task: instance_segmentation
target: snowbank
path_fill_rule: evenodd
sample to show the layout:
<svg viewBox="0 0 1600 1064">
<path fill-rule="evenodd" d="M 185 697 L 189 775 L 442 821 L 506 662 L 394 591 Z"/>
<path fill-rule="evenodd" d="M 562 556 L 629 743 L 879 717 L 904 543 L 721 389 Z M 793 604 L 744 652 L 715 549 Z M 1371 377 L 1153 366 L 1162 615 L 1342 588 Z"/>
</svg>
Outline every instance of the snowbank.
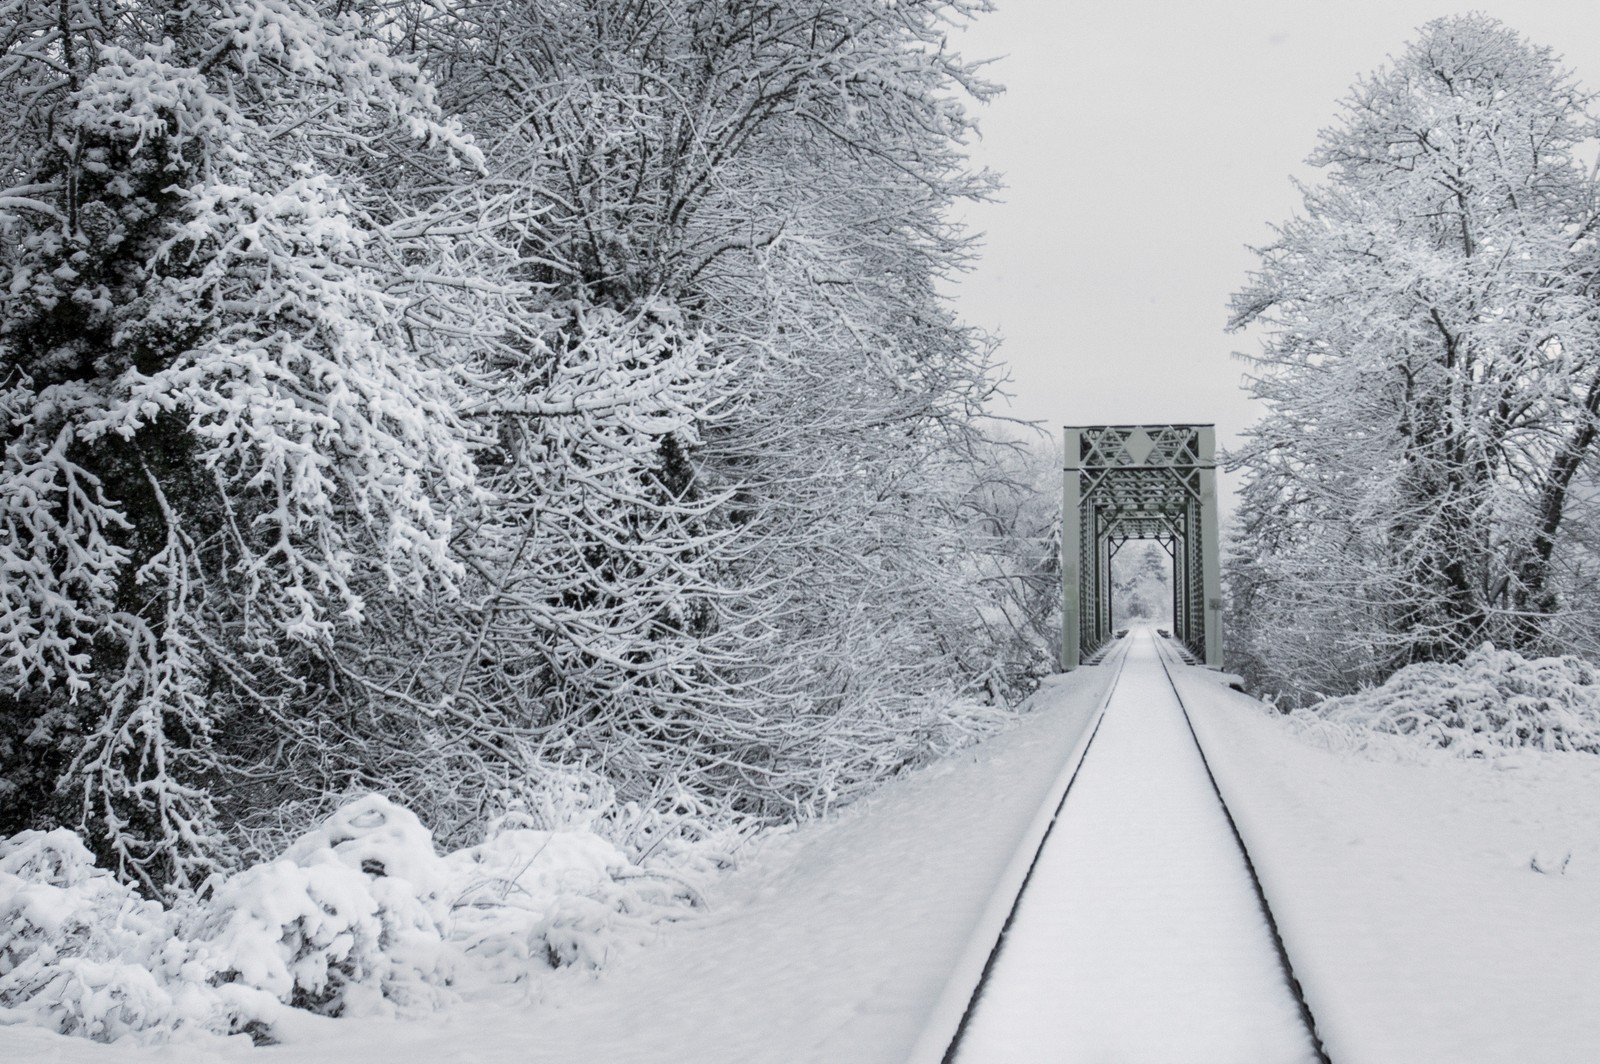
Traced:
<svg viewBox="0 0 1600 1064">
<path fill-rule="evenodd" d="M 593 831 L 537 831 L 514 817 L 500 820 L 481 844 L 439 856 L 428 829 L 409 811 L 376 794 L 350 802 L 287 848 L 282 857 L 209 882 L 200 895 L 169 909 L 143 898 L 98 867 L 78 836 L 66 830 L 24 832 L 0 843 L 0 1022 L 31 1024 L 100 1041 L 158 1041 L 180 1035 L 243 1035 L 261 1043 L 304 1033 L 309 1016 L 390 1016 L 429 1012 L 476 988 L 519 981 L 549 968 L 600 969 L 616 951 L 644 942 L 660 922 L 686 916 L 700 895 L 677 874 L 657 866 L 641 867 Z"/>
<path fill-rule="evenodd" d="M 1452 744 L 1428 756 L 1414 737 L 1367 732 L 1362 751 L 1327 746 L 1328 731 L 1312 731 L 1223 686 L 1216 674 L 1175 665 L 1175 678 L 1214 772 L 1251 854 L 1332 1060 L 1381 1064 L 1444 1061 L 1467 1064 L 1528 1060 L 1548 1064 L 1588 1064 L 1600 1043 L 1600 1014 L 1592 1000 L 1600 979 L 1600 757 L 1542 749 L 1516 728 L 1440 725 Z M 1509 672 L 1527 695 L 1528 675 L 1551 677 L 1549 662 L 1533 663 L 1533 670 L 1491 668 L 1482 685 L 1451 695 L 1434 680 L 1409 689 L 1429 692 L 1410 701 L 1411 707 L 1445 704 L 1490 706 Z M 1515 738 L 1520 746 L 1491 757 L 1455 757 L 1468 752 Z M 1374 700 L 1392 698 L 1420 674 L 1415 673 Z M 1571 681 L 1559 671 L 1551 689 L 1571 692 Z"/>
<path fill-rule="evenodd" d="M 1572 656 L 1529 659 L 1486 643 L 1458 664 L 1423 663 L 1402 668 L 1380 686 L 1294 712 L 1290 719 L 1300 730 L 1329 746 L 1351 749 L 1405 750 L 1405 744 L 1388 743 L 1388 737 L 1398 737 L 1465 757 L 1495 756 L 1502 750 L 1528 747 L 1543 750 L 1600 753 L 1600 667 Z"/>
</svg>

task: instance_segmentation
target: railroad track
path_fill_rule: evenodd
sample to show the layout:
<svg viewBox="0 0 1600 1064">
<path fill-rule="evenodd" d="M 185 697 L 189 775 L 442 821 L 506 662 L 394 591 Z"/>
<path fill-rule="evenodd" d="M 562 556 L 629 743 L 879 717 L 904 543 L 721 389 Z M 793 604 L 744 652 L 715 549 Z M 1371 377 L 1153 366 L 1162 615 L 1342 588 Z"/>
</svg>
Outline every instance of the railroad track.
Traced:
<svg viewBox="0 0 1600 1064">
<path fill-rule="evenodd" d="M 1137 629 L 1111 649 L 1100 667 L 1117 670 L 1090 732 L 1066 770 L 1048 823 L 1027 857 L 1027 870 L 989 947 L 981 972 L 952 989 L 949 1008 L 920 1046 L 914 1064 L 1011 1064 L 1108 1059 L 1174 1064 L 1192 1061 L 1329 1064 L 1314 1021 L 1249 854 L 1220 791 L 1171 675 L 1187 666 L 1168 642 Z"/>
</svg>

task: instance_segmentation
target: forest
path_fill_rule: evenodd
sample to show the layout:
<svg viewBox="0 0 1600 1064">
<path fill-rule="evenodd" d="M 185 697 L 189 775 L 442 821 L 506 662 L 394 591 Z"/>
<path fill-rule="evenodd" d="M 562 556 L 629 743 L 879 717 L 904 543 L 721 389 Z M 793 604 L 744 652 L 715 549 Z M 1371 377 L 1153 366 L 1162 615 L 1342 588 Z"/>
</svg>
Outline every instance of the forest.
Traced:
<svg viewBox="0 0 1600 1064">
<path fill-rule="evenodd" d="M 488 820 L 569 787 L 649 821 L 648 832 L 809 816 L 992 726 L 1048 665 L 1052 511 L 1016 450 L 983 416 L 998 379 L 989 338 L 957 321 L 939 287 L 968 264 L 972 242 L 948 217 L 952 202 L 989 195 L 995 180 L 964 162 L 973 104 L 995 92 L 944 40 L 980 3 L 819 0 L 485 4 L 6 0 L 0 7 L 0 98 L 12 120 L 0 140 L 0 781 L 0 832 L 73 825 L 115 874 L 159 895 L 272 852 L 355 793 L 399 794 L 448 843 L 474 839 Z"/>
</svg>

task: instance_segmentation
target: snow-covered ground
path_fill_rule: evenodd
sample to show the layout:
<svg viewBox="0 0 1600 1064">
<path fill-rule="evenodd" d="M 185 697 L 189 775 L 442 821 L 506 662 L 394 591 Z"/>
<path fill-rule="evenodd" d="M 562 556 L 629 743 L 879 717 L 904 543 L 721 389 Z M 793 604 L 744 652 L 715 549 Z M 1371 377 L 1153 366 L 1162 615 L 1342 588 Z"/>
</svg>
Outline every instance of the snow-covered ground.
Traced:
<svg viewBox="0 0 1600 1064">
<path fill-rule="evenodd" d="M 1008 894 L 1084 741 L 1119 661 L 1051 680 L 1016 729 L 898 781 L 837 816 L 770 842 L 710 895 L 710 913 L 669 927 L 652 946 L 629 951 L 597 978 L 575 969 L 541 973 L 521 998 L 497 996 L 455 1004 L 423 1019 L 307 1019 L 286 1044 L 258 1050 L 241 1039 L 170 1046 L 101 1045 L 19 1025 L 0 1028 L 0 1060 L 101 1064 L 234 1060 L 260 1064 L 357 1064 L 362 1061 L 773 1064 L 885 1064 L 937 1059 L 1009 903 Z M 1600 1040 L 1600 757 L 1515 751 L 1477 762 L 1396 747 L 1394 756 L 1323 749 L 1258 703 L 1229 691 L 1214 673 L 1179 667 L 1175 678 L 1254 860 L 1329 1053 L 1340 1064 L 1592 1061 Z M 1097 829 L 1113 842 L 1124 821 L 1114 802 L 1100 810 Z M 1093 902 L 1110 919 L 1122 898 L 1114 892 Z M 1131 751 L 1157 760 L 1159 752 L 1136 741 Z"/>
<path fill-rule="evenodd" d="M 1331 1059 L 1356 1064 L 1590 1062 L 1600 1059 L 1600 756 L 1508 750 L 1491 759 L 1462 759 L 1396 743 L 1391 756 L 1321 749 L 1259 703 L 1226 689 L 1214 674 L 1184 668 L 1176 681 L 1255 863 Z"/>
<path fill-rule="evenodd" d="M 904 1062 L 937 1013 L 952 1031 L 966 996 L 950 992 L 952 973 L 970 972 L 976 944 L 998 932 L 996 900 L 1031 832 L 1048 822 L 1039 817 L 1094 717 L 1114 670 L 1109 664 L 1050 680 L 1020 725 L 981 746 L 898 780 L 840 815 L 775 840 L 710 896 L 710 916 L 670 927 L 650 948 L 633 951 L 596 980 L 574 971 L 544 973 L 531 999 L 457 1004 L 426 1020 L 311 1019 L 289 1044 L 262 1049 L 211 1042 L 178 1047 L 105 1046 L 20 1026 L 0 1028 L 0 1060 L 185 1064 L 220 1059 L 248 1060 L 253 1064 L 353 1064 L 364 1061 L 576 1062 L 658 1064 Z"/>
<path fill-rule="evenodd" d="M 1249 874 L 1157 654 L 1154 635 L 1147 628 L 1130 634 L 1125 670 L 1064 804 L 959 1047 L 956 1064 L 1131 1061 L 1194 1064 L 1290 1064 L 1314 1061 L 1314 1050 L 1283 973 Z"/>
</svg>

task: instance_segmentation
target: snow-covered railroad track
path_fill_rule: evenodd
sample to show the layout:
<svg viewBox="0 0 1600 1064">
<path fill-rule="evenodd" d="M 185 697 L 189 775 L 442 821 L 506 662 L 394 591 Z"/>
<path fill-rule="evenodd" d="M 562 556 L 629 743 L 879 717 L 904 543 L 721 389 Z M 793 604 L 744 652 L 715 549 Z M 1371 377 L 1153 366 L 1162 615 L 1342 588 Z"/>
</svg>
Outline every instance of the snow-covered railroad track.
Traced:
<svg viewBox="0 0 1600 1064">
<path fill-rule="evenodd" d="M 1155 1064 L 1280 1064 L 1326 1060 L 1244 850 L 1215 786 L 1152 632 L 1137 629 L 1106 711 L 944 1060 L 958 1064 L 1025 1064 L 1032 1061 L 1122 1061 Z"/>
</svg>

